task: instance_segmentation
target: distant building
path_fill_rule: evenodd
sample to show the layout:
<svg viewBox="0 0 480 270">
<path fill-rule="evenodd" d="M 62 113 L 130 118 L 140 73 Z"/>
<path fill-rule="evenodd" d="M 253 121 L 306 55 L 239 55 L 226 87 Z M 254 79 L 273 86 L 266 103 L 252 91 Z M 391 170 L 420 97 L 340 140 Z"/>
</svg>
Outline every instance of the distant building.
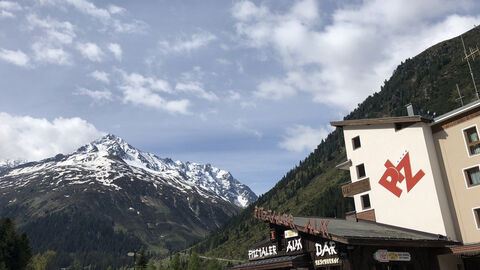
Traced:
<svg viewBox="0 0 480 270">
<path fill-rule="evenodd" d="M 342 187 L 343 195 L 354 197 L 356 213 L 351 213 L 357 218 L 445 236 L 464 244 L 460 246 L 452 246 L 447 254 L 438 256 L 441 269 L 480 269 L 480 140 L 479 136 L 480 116 L 480 102 L 477 101 L 433 119 L 429 119 L 414 115 L 402 117 L 340 121 L 330 123 L 334 126 L 343 128 L 347 157 L 347 161 L 339 165 L 340 169 L 350 170 L 351 182 Z"/>
</svg>

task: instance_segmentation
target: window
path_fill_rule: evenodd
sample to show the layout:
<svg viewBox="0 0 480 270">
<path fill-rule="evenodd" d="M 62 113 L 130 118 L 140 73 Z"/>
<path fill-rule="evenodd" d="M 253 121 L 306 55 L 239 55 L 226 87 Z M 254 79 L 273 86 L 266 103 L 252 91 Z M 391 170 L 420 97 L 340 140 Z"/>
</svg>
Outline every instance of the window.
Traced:
<svg viewBox="0 0 480 270">
<path fill-rule="evenodd" d="M 464 130 L 464 134 L 469 152 L 470 155 L 479 154 L 480 152 L 480 141 L 478 133 L 476 128 L 475 126 Z"/>
<path fill-rule="evenodd" d="M 480 208 L 475 208 L 477 209 L 473 209 L 474 215 L 474 219 L 475 217 L 477 229 L 480 229 Z"/>
<path fill-rule="evenodd" d="M 465 176 L 467 182 L 467 186 L 470 187 L 480 185 L 480 170 L 478 166 L 475 167 L 467 169 L 464 170 Z"/>
<path fill-rule="evenodd" d="M 361 164 L 356 166 L 357 174 L 357 179 L 359 179 L 365 177 L 366 175 L 364 164 Z"/>
<path fill-rule="evenodd" d="M 369 195 L 367 193 L 366 195 L 362 195 L 361 197 L 362 209 L 367 209 L 371 207 Z"/>
<path fill-rule="evenodd" d="M 358 135 L 356 138 L 355 136 L 352 140 L 353 150 L 354 150 L 361 147 L 360 137 Z"/>
</svg>

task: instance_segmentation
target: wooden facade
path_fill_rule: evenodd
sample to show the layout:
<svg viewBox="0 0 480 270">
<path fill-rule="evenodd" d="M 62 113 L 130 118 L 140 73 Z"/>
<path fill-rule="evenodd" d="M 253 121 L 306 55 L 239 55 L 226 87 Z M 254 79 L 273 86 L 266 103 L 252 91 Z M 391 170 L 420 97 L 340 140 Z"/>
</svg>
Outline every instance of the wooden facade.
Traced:
<svg viewBox="0 0 480 270">
<path fill-rule="evenodd" d="M 250 270 L 285 269 L 312 270 L 316 269 L 329 270 L 355 270 L 359 269 L 372 270 L 422 270 L 427 269 L 434 270 L 439 269 L 437 255 L 450 252 L 449 246 L 456 245 L 457 243 L 436 235 L 365 221 L 349 221 L 337 219 L 324 219 L 304 217 L 298 217 L 257 209 L 254 216 L 270 224 L 270 231 L 268 239 L 256 244 L 248 250 L 249 262 L 232 268 L 232 270 Z"/>
</svg>

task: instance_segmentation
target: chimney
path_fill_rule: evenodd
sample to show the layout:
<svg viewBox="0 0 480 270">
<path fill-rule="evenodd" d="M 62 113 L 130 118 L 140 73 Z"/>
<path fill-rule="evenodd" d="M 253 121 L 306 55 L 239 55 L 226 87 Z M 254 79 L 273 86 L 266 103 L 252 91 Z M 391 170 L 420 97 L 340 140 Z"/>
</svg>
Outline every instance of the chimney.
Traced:
<svg viewBox="0 0 480 270">
<path fill-rule="evenodd" d="M 410 103 L 411 104 L 407 104 L 406 107 L 408 116 L 414 116 L 415 114 L 414 109 L 412 104 Z"/>
</svg>

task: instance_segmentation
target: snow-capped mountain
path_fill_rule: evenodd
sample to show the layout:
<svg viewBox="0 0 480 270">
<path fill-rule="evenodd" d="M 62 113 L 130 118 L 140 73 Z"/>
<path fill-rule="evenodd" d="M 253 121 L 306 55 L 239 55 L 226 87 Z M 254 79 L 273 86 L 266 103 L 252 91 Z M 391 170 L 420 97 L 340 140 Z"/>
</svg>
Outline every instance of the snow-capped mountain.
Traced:
<svg viewBox="0 0 480 270">
<path fill-rule="evenodd" d="M 74 173 L 80 169 L 89 174 L 88 181 L 94 181 L 118 189 L 122 188 L 115 184 L 115 179 L 122 177 L 131 169 L 141 180 L 150 181 L 155 184 L 171 185 L 181 191 L 190 190 L 195 190 L 204 197 L 211 198 L 219 197 L 241 207 L 245 207 L 258 198 L 248 187 L 237 180 L 227 171 L 216 168 L 208 164 L 201 164 L 188 162 L 174 161 L 168 158 L 160 158 L 153 154 L 141 151 L 133 147 L 121 138 L 114 135 L 110 134 L 81 147 L 73 153 L 65 156 L 59 155 L 53 158 L 31 163 L 20 162 L 16 163 L 12 162 L 6 163 L 5 167 L 10 169 L 16 165 L 25 164 L 6 173 L 6 177 L 10 176 L 29 175 L 13 185 L 26 185 L 33 177 L 53 171 L 57 172 L 53 177 L 57 185 L 64 182 L 70 184 L 85 184 L 85 174 L 78 175 Z M 120 158 L 129 167 L 127 171 L 124 164 L 117 164 Z M 0 183 L 0 188 L 7 183 Z"/>
<path fill-rule="evenodd" d="M 0 172 L 1 172 L 8 169 L 16 167 L 27 162 L 26 160 L 13 160 L 7 159 L 5 160 L 0 160 Z"/>
<path fill-rule="evenodd" d="M 55 243 L 56 246 L 45 246 L 45 249 L 56 249 L 63 250 L 68 246 L 72 234 L 85 234 L 84 238 L 104 236 L 106 244 L 121 240 L 127 251 L 126 243 L 142 243 L 151 247 L 164 254 L 169 251 L 184 248 L 190 243 L 200 240 L 209 232 L 214 230 L 258 197 L 246 186 L 237 181 L 230 173 L 207 164 L 175 161 L 138 150 L 120 138 L 113 135 L 107 135 L 82 147 L 70 154 L 57 156 L 36 162 L 28 162 L 14 167 L 8 166 L 4 171 L 0 171 L 0 217 L 7 216 L 14 218 L 29 235 L 33 246 L 39 250 L 47 243 Z M 83 250 L 99 249 L 95 244 L 84 246 L 78 247 Z M 93 220 L 103 226 L 98 228 L 91 224 Z M 84 224 L 86 230 L 78 229 L 79 224 Z M 112 247 L 113 252 L 121 252 Z M 138 247 L 128 246 L 131 250 Z"/>
<path fill-rule="evenodd" d="M 245 207 L 258 198 L 246 185 L 242 184 L 237 180 L 227 171 L 216 168 L 208 164 L 201 164 L 189 162 L 173 161 L 169 158 L 160 158 L 153 154 L 141 151 L 133 147 L 119 137 L 109 134 L 93 142 L 78 149 L 74 154 L 88 156 L 92 154 L 97 154 L 100 156 L 106 156 L 110 155 L 119 157 L 130 166 L 142 169 L 148 172 L 172 179 L 171 183 L 181 189 L 189 189 L 196 187 L 205 192 L 214 194 L 241 207 Z"/>
</svg>

